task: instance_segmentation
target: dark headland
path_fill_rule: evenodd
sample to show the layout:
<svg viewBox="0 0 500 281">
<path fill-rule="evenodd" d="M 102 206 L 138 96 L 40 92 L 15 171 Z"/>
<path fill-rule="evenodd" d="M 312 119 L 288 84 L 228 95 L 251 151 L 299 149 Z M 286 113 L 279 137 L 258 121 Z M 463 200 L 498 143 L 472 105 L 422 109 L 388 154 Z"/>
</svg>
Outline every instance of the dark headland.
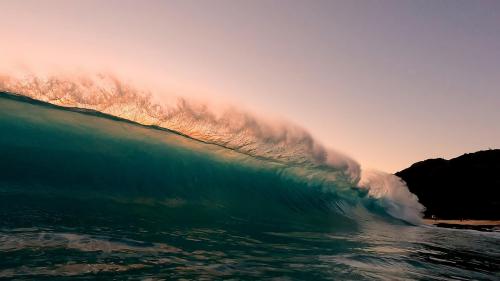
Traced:
<svg viewBox="0 0 500 281">
<path fill-rule="evenodd" d="M 416 163 L 405 169 L 395 174 L 400 177 L 406 182 L 411 192 L 417 195 L 421 203 L 426 207 L 425 218 L 433 218 L 443 220 L 500 220 L 500 149 L 492 149 L 466 154 L 449 160 L 441 159 L 430 159 Z"/>
</svg>

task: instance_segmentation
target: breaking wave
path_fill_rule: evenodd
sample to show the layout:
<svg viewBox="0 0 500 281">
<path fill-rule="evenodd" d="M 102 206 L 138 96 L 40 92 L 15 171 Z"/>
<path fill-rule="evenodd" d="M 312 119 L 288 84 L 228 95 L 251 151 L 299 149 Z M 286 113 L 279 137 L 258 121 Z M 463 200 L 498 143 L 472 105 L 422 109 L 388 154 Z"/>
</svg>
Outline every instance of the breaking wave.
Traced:
<svg viewBox="0 0 500 281">
<path fill-rule="evenodd" d="M 369 197 L 375 200 L 390 216 L 416 224 L 420 223 L 424 208 L 398 177 L 384 173 L 373 171 L 362 171 L 358 163 L 345 155 L 326 148 L 303 129 L 290 124 L 266 122 L 250 114 L 234 109 L 217 112 L 213 111 L 207 106 L 187 99 L 179 98 L 173 103 L 164 104 L 154 102 L 150 91 L 140 90 L 110 75 L 91 75 L 68 76 L 62 75 L 43 77 L 34 75 L 14 76 L 4 75 L 0 76 L 0 91 L 13 93 L 62 107 L 90 110 L 111 115 L 144 125 L 167 129 L 196 140 L 226 148 L 252 157 L 261 161 L 283 165 L 304 179 L 322 183 L 323 187 L 331 188 L 354 187 L 362 191 L 366 191 Z"/>
</svg>

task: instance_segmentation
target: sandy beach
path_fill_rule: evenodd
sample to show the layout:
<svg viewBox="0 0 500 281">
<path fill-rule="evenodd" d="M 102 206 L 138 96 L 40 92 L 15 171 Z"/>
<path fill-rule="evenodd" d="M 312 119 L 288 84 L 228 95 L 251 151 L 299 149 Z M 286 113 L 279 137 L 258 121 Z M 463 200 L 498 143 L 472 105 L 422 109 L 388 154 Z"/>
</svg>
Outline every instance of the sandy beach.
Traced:
<svg viewBox="0 0 500 281">
<path fill-rule="evenodd" d="M 434 225 L 441 224 L 458 225 L 462 225 L 467 226 L 465 225 L 472 226 L 500 226 L 500 220 L 446 220 L 436 219 L 438 220 L 432 219 L 424 219 L 424 223 Z"/>
</svg>

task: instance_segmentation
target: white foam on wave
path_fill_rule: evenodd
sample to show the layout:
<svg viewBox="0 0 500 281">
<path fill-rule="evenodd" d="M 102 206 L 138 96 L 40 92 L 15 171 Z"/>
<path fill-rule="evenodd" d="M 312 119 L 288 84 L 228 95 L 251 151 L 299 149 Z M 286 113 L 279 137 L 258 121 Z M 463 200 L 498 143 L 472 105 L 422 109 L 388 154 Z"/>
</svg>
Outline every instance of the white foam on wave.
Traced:
<svg viewBox="0 0 500 281">
<path fill-rule="evenodd" d="M 374 170 L 363 170 L 358 186 L 361 188 L 367 189 L 370 196 L 379 200 L 379 204 L 381 204 L 391 216 L 402 219 L 413 224 L 422 224 L 422 214 L 426 208 L 418 202 L 417 196 L 410 192 L 408 188 L 402 179 L 394 175 Z"/>
</svg>

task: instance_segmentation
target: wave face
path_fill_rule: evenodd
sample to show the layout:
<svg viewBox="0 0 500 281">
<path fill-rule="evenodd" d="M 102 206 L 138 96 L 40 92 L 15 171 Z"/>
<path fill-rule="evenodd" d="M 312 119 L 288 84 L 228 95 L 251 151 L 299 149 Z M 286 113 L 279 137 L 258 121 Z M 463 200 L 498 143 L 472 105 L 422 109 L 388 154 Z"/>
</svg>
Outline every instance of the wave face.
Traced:
<svg viewBox="0 0 500 281">
<path fill-rule="evenodd" d="M 226 142 L 208 137 L 196 139 L 187 125 L 177 125 L 178 132 L 146 122 L 138 109 L 156 108 L 144 100 L 147 106 L 126 107 L 126 103 L 102 111 L 115 112 L 114 116 L 89 109 L 62 107 L 53 104 L 93 108 L 63 98 L 46 103 L 19 95 L 0 92 L 0 278 L 64 280 L 71 277 L 86 279 L 183 279 L 194 280 L 246 279 L 339 280 L 374 280 L 443 279 L 447 276 L 468 279 L 493 279 L 499 254 L 494 245 L 499 241 L 497 236 L 480 238 L 464 233 L 449 235 L 448 231 L 407 224 L 418 220 L 421 207 L 398 178 L 375 172 L 357 173 L 358 164 L 337 154 L 333 157 L 305 133 L 265 136 L 256 125 L 248 132 L 230 131 L 229 135 L 250 137 Z M 46 101 L 49 95 L 34 88 L 30 95 Z M 475 245 L 476 250 L 461 249 L 459 245 Z M 212 130 L 196 125 L 203 133 Z M 481 261 L 469 265 L 468 260 Z M 140 104 L 142 95 L 134 100 Z"/>
</svg>

